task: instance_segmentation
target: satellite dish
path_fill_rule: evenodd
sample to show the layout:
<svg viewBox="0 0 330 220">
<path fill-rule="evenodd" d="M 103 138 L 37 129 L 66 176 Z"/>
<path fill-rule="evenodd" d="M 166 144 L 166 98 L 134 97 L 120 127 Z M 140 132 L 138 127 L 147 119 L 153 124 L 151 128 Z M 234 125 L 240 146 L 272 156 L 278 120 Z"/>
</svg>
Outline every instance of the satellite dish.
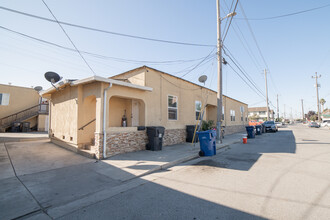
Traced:
<svg viewBox="0 0 330 220">
<path fill-rule="evenodd" d="M 198 80 L 200 80 L 198 81 L 205 84 L 206 79 L 207 81 L 207 76 L 205 75 L 201 75 L 203 76 L 200 76 Z"/>
<path fill-rule="evenodd" d="M 52 83 L 57 83 L 61 78 L 57 73 L 53 72 L 46 72 L 44 75 L 47 81 L 51 82 Z"/>
<path fill-rule="evenodd" d="M 36 86 L 35 88 L 34 86 L 34 90 L 36 90 L 38 92 L 42 90 L 43 88 L 40 86 Z"/>
</svg>

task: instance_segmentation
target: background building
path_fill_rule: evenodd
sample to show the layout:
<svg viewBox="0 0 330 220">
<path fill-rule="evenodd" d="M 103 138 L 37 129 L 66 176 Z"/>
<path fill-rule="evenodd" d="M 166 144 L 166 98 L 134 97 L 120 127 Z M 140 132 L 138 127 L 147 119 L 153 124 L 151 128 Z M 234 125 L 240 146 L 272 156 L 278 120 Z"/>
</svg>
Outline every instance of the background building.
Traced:
<svg viewBox="0 0 330 220">
<path fill-rule="evenodd" d="M 28 122 L 29 127 L 30 128 L 26 130 L 33 129 L 43 131 L 47 130 L 48 126 L 48 105 L 45 100 L 42 104 L 42 100 L 37 91 L 32 88 L 21 87 L 17 86 L 7 85 L 0 84 L 0 131 L 3 132 L 7 130 L 11 130 L 15 123 L 19 123 Z"/>
<path fill-rule="evenodd" d="M 267 120 L 267 107 L 250 107 L 252 108 L 248 108 L 248 116 L 250 120 L 265 121 Z M 274 120 L 275 118 L 275 114 L 273 110 L 269 109 L 269 120 Z"/>
</svg>

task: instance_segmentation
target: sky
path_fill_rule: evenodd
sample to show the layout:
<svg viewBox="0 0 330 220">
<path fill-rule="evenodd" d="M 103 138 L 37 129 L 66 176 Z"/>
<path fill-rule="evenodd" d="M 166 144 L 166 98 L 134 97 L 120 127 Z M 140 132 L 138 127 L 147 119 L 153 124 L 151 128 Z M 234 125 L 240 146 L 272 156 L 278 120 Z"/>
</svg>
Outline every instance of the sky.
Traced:
<svg viewBox="0 0 330 220">
<path fill-rule="evenodd" d="M 93 31 L 65 25 L 62 26 L 79 51 L 85 51 L 93 54 L 82 53 L 91 70 L 78 53 L 45 43 L 45 41 L 68 48 L 74 48 L 65 34 L 57 23 L 43 20 L 8 11 L 10 9 L 51 19 L 54 19 L 42 0 L 19 1 L 15 0 L 0 0 L 0 83 L 28 87 L 42 86 L 45 90 L 51 86 L 44 78 L 44 73 L 48 71 L 56 72 L 65 79 L 81 79 L 95 75 L 108 77 L 145 65 L 199 84 L 198 79 L 201 75 L 209 76 L 204 86 L 217 91 L 217 60 L 216 56 L 217 30 L 216 0 L 124 0 L 120 1 L 108 0 L 44 0 L 59 21 L 85 26 L 117 33 L 161 40 L 189 43 L 198 45 L 187 45 L 145 40 Z M 265 106 L 265 68 L 267 73 L 268 93 L 271 109 L 276 109 L 278 95 L 280 116 L 301 118 L 301 98 L 304 103 L 304 111 L 317 111 L 315 81 L 312 77 L 316 72 L 322 77 L 318 79 L 320 84 L 319 97 L 326 100 L 325 107 L 330 108 L 330 41 L 330 6 L 328 0 L 279 0 L 275 1 L 255 0 L 246 1 L 240 0 L 236 9 L 236 14 L 227 30 L 230 19 L 223 19 L 222 24 L 222 36 L 227 32 L 224 42 L 224 57 L 228 64 L 223 66 L 223 94 L 246 103 L 251 107 Z M 233 10 L 236 0 L 220 0 L 221 18 Z M 270 18 L 318 8 L 321 8 L 289 16 Z M 27 36 L 39 39 L 32 39 Z"/>
</svg>

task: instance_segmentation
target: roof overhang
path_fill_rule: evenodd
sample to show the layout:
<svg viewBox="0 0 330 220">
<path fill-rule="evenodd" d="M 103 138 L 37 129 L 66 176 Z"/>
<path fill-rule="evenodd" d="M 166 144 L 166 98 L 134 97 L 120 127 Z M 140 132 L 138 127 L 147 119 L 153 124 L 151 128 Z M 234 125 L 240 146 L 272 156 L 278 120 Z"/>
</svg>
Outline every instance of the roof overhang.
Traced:
<svg viewBox="0 0 330 220">
<path fill-rule="evenodd" d="M 76 86 L 84 84 L 86 84 L 94 82 L 98 82 L 111 83 L 112 85 L 116 85 L 130 88 L 147 91 L 152 91 L 153 89 L 154 88 L 142 86 L 125 82 L 117 80 L 111 79 L 106 78 L 98 76 L 93 76 L 87 78 L 73 81 L 71 80 L 64 80 L 56 84 L 55 87 L 58 89 L 60 89 L 68 85 L 71 86 Z M 53 87 L 50 88 L 41 92 L 40 93 L 41 96 L 47 95 L 52 93 L 56 91 L 57 90 Z"/>
</svg>

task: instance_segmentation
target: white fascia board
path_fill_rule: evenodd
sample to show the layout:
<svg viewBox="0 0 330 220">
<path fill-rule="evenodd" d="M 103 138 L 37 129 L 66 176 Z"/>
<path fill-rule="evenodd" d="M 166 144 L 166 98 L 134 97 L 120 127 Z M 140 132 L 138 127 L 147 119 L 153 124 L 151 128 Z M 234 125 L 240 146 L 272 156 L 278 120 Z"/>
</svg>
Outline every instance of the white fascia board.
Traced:
<svg viewBox="0 0 330 220">
<path fill-rule="evenodd" d="M 56 91 L 57 90 L 53 87 L 51 87 L 46 90 L 40 91 L 39 93 L 42 97 L 42 95 Z M 66 85 L 70 84 L 68 80 L 64 80 L 62 81 L 61 81 L 54 85 L 57 87 L 60 88 Z"/>
<path fill-rule="evenodd" d="M 107 83 L 111 83 L 115 85 L 118 85 L 133 88 L 148 91 L 152 91 L 153 89 L 154 88 L 142 86 L 125 82 L 120 81 L 118 80 L 110 79 L 98 76 L 94 76 L 87 78 L 79 80 L 78 80 L 71 82 L 71 85 L 74 86 L 81 84 L 87 83 L 95 81 L 103 82 Z"/>
</svg>

